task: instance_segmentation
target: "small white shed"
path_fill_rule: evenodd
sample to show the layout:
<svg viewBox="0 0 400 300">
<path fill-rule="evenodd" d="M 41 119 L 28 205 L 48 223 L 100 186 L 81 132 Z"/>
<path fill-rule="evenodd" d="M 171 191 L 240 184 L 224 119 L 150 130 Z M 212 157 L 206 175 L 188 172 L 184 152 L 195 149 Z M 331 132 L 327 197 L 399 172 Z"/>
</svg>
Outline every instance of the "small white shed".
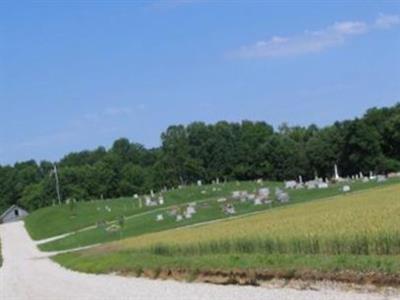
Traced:
<svg viewBox="0 0 400 300">
<path fill-rule="evenodd" d="M 13 205 L 5 211 L 0 217 L 0 223 L 6 223 L 20 220 L 29 214 L 28 213 L 28 212 L 22 208 L 16 205 Z"/>
</svg>

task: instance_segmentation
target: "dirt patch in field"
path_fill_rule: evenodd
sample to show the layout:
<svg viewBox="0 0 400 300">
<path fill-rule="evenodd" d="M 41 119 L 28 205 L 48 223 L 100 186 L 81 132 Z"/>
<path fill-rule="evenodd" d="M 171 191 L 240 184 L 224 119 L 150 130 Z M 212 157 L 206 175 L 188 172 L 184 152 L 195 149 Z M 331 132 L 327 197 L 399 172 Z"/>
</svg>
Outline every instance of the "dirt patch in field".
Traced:
<svg viewBox="0 0 400 300">
<path fill-rule="evenodd" d="M 300 272 L 294 271 L 251 270 L 199 270 L 173 269 L 166 268 L 162 269 L 144 269 L 139 272 L 130 270 L 125 270 L 117 273 L 120 275 L 129 276 L 143 277 L 155 279 L 171 279 L 179 281 L 184 281 L 208 283 L 223 285 L 241 285 L 264 286 L 287 287 L 298 289 L 303 289 L 316 290 L 320 289 L 321 285 L 338 286 L 343 289 L 369 291 L 391 293 L 400 294 L 400 274 L 388 274 L 372 272 L 368 273 L 359 273 L 350 271 L 334 272 L 327 273 L 313 270 Z"/>
</svg>

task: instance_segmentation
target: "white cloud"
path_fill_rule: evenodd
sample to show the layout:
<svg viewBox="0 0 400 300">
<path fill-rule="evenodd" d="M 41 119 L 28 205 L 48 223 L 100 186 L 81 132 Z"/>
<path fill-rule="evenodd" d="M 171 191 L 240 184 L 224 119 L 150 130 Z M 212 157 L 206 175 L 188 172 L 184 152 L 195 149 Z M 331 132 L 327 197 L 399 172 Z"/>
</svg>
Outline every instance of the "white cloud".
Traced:
<svg viewBox="0 0 400 300">
<path fill-rule="evenodd" d="M 378 28 L 387 29 L 400 24 L 400 16 L 398 15 L 390 15 L 380 14 L 378 18 L 377 18 L 375 22 L 375 26 Z"/>
<path fill-rule="evenodd" d="M 337 22 L 323 29 L 316 31 L 306 31 L 299 35 L 287 37 L 274 36 L 268 40 L 262 40 L 250 45 L 243 46 L 239 49 L 230 53 L 230 57 L 245 58 L 268 58 L 290 56 L 312 53 L 316 53 L 332 47 L 337 46 L 343 43 L 348 39 L 355 36 L 365 34 L 374 29 L 387 29 L 400 24 L 400 17 L 393 15 L 380 15 L 371 26 L 365 22 L 355 21 L 351 21 Z"/>
</svg>

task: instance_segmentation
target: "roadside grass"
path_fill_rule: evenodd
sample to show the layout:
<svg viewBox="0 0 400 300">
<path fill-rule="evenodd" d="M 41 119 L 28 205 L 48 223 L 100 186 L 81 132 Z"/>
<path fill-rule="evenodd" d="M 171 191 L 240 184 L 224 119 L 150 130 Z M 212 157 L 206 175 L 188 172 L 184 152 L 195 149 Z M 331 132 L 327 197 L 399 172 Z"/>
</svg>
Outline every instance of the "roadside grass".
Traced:
<svg viewBox="0 0 400 300">
<path fill-rule="evenodd" d="M 341 280 L 348 282 L 356 282 L 363 278 L 365 284 L 372 281 L 381 284 L 400 284 L 400 184 L 397 184 L 346 195 L 274 209 L 255 215 L 196 227 L 171 230 L 140 236 L 102 245 L 82 251 L 60 254 L 53 257 L 55 261 L 68 268 L 79 271 L 93 273 L 114 273 L 140 275 L 147 270 L 147 274 L 159 274 L 165 270 L 169 275 L 179 271 L 188 274 L 205 274 L 224 272 L 229 279 L 230 272 L 243 271 L 249 276 L 254 272 L 262 276 L 285 278 L 309 279 L 311 274 L 317 279 Z M 353 274 L 351 278 L 346 277 L 347 272 Z"/>
<path fill-rule="evenodd" d="M 261 186 L 252 180 L 245 182 L 232 182 L 222 183 L 218 185 L 188 186 L 181 189 L 176 189 L 163 193 L 165 203 L 163 206 L 149 207 L 144 206 L 140 209 L 139 204 L 139 200 L 129 197 L 103 200 L 83 201 L 76 202 L 76 207 L 72 213 L 69 206 L 65 204 L 58 206 L 45 207 L 35 211 L 25 218 L 26 227 L 31 237 L 35 240 L 44 239 L 66 233 L 80 230 L 80 229 L 94 225 L 99 220 L 111 221 L 122 215 L 126 217 L 132 216 L 146 212 L 155 211 L 165 208 L 169 206 L 203 200 L 212 197 L 222 197 L 230 195 L 232 191 L 240 189 L 249 190 L 253 190 Z M 271 187 L 282 185 L 282 183 L 274 182 L 263 183 Z M 110 208 L 110 212 L 105 209 L 106 205 Z"/>
<path fill-rule="evenodd" d="M 276 278 L 295 279 L 323 279 L 336 280 L 341 274 L 347 282 L 358 281 L 362 278 L 361 274 L 370 274 L 367 279 L 371 284 L 372 274 L 381 277 L 379 284 L 392 281 L 398 282 L 400 266 L 400 256 L 342 255 L 335 255 L 331 256 L 321 255 L 266 254 L 224 254 L 181 256 L 168 256 L 128 251 L 123 251 L 112 253 L 100 253 L 88 255 L 84 253 L 68 253 L 55 256 L 53 260 L 62 265 L 75 271 L 98 274 L 103 273 L 114 273 L 126 275 L 141 276 L 145 273 L 151 274 L 155 277 L 162 272 L 170 275 L 165 278 L 173 277 L 174 272 L 180 272 L 187 275 L 185 280 L 191 281 L 201 274 L 209 274 L 214 272 L 222 276 L 231 277 L 233 272 L 246 272 L 250 277 L 269 274 L 266 279 Z M 353 279 L 349 277 L 348 272 L 355 274 Z M 312 278 L 309 274 L 314 274 Z"/>
<path fill-rule="evenodd" d="M 198 194 L 202 195 L 201 201 L 208 203 L 208 207 L 199 207 L 198 212 L 190 219 L 186 219 L 177 223 L 174 217 L 167 217 L 168 208 L 159 208 L 140 215 L 132 216 L 126 220 L 124 226 L 119 232 L 109 233 L 103 228 L 95 228 L 73 234 L 64 238 L 39 245 L 39 248 L 43 251 L 56 251 L 69 249 L 124 239 L 124 238 L 133 237 L 155 232 L 162 231 L 209 221 L 225 219 L 232 219 L 222 213 L 221 204 L 216 202 L 217 197 L 207 198 L 201 193 L 195 193 L 182 190 L 178 191 L 172 191 L 176 194 L 173 196 L 178 198 L 179 192 L 185 194 L 189 200 L 193 200 Z M 289 190 L 291 202 L 283 205 L 275 202 L 271 205 L 264 205 L 256 206 L 248 202 L 244 203 L 239 202 L 235 204 L 236 212 L 236 216 L 245 215 L 251 213 L 255 213 L 273 208 L 284 207 L 299 203 L 336 196 L 340 198 L 348 198 L 352 193 L 345 195 L 340 192 L 340 185 L 334 185 L 327 189 L 301 190 Z M 399 180 L 391 180 L 384 183 L 378 183 L 374 182 L 366 183 L 357 182 L 352 185 L 352 191 L 359 191 L 379 186 L 381 187 L 400 182 Z M 225 191 L 226 196 L 236 189 L 244 189 L 249 187 L 250 183 L 241 183 L 240 188 L 236 184 L 230 185 Z M 156 222 L 156 215 L 162 213 L 166 216 L 164 220 L 160 222 Z M 298 217 L 301 218 L 307 218 L 307 211 L 300 211 Z M 184 197 L 180 195 L 179 203 L 184 203 Z M 271 183 L 266 186 L 275 186 L 279 183 Z M 210 185 L 202 188 L 207 188 L 211 190 Z M 191 189 L 198 189 L 198 187 L 192 187 Z M 242 229 L 236 228 L 240 231 Z"/>
</svg>

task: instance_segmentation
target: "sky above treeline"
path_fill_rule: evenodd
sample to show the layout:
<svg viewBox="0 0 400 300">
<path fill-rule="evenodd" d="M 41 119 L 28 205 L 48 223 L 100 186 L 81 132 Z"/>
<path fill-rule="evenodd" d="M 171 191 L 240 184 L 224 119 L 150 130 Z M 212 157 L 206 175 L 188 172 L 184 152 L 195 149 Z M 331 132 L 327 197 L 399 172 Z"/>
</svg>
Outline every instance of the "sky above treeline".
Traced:
<svg viewBox="0 0 400 300">
<path fill-rule="evenodd" d="M 328 125 L 335 121 L 361 116 L 368 107 L 390 106 L 400 101 L 400 1 L 202 1 L 166 0 L 162 1 L 1 1 L 0 9 L 0 164 L 8 164 L 32 158 L 38 160 L 57 160 L 69 152 L 95 148 L 100 145 L 108 147 L 116 138 L 125 137 L 149 147 L 160 146 L 160 133 L 172 124 L 187 124 L 193 121 L 212 123 L 218 121 L 262 120 L 276 126 L 286 121 L 290 125 Z"/>
</svg>

